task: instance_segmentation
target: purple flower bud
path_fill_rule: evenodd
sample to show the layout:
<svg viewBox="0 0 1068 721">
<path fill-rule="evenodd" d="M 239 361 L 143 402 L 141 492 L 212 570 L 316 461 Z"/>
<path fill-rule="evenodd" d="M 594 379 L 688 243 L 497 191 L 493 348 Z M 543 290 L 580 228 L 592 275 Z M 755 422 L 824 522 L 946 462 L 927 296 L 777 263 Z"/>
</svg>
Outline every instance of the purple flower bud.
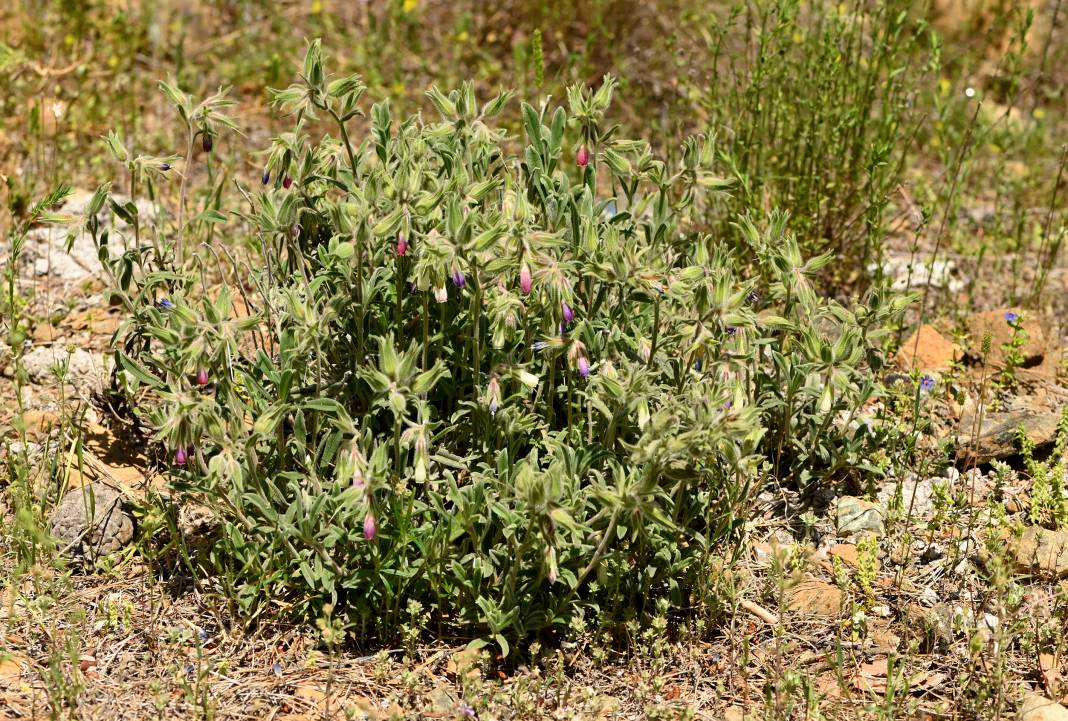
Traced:
<svg viewBox="0 0 1068 721">
<path fill-rule="evenodd" d="M 207 369 L 202 367 L 198 369 L 196 376 L 196 383 L 201 386 L 207 385 L 209 381 L 209 377 Z"/>
<path fill-rule="evenodd" d="M 202 148 L 204 152 L 211 152 L 213 148 L 213 135 L 206 133 L 202 137 Z"/>
<path fill-rule="evenodd" d="M 465 284 L 465 274 L 460 270 L 458 269 L 453 271 L 452 276 L 452 280 L 454 284 L 457 288 L 463 288 Z"/>
<path fill-rule="evenodd" d="M 519 276 L 521 290 L 524 294 L 528 294 L 531 292 L 533 280 L 528 266 L 525 262 L 521 268 Z"/>
<path fill-rule="evenodd" d="M 365 517 L 363 525 L 363 533 L 366 540 L 370 541 L 374 539 L 377 531 L 375 518 L 373 512 L 368 511 Z"/>
<path fill-rule="evenodd" d="M 562 316 L 566 324 L 572 323 L 574 319 L 574 314 L 573 310 L 567 302 L 562 302 Z"/>
<path fill-rule="evenodd" d="M 590 371 L 589 362 L 585 355 L 578 357 L 577 365 L 579 374 L 583 378 L 587 378 Z"/>
<path fill-rule="evenodd" d="M 284 177 L 282 185 L 285 190 L 291 188 L 293 181 L 288 175 Z"/>
<path fill-rule="evenodd" d="M 590 158 L 590 153 L 585 144 L 582 144 L 576 154 L 576 163 L 580 168 L 584 168 L 588 165 Z"/>
<path fill-rule="evenodd" d="M 160 169 L 163 173 L 170 170 L 172 166 L 168 163 L 165 162 L 160 165 Z"/>
<path fill-rule="evenodd" d="M 398 257 L 403 257 L 406 253 L 408 248 L 408 244 L 403 234 L 398 234 L 398 238 L 396 246 L 396 252 Z"/>
<path fill-rule="evenodd" d="M 187 451 L 184 446 L 180 446 L 176 449 L 175 458 L 175 463 L 180 466 L 184 466 L 188 460 Z"/>
<path fill-rule="evenodd" d="M 269 169 L 264 168 L 261 178 L 261 183 L 266 186 L 270 180 L 270 173 Z"/>
</svg>

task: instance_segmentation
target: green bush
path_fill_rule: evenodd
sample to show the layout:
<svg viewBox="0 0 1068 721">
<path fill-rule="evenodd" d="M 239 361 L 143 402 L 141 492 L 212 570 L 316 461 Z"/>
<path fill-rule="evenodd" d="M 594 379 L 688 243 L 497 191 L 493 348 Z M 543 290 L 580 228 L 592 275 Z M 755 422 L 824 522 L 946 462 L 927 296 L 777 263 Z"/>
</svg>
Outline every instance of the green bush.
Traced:
<svg viewBox="0 0 1068 721">
<path fill-rule="evenodd" d="M 881 328 L 905 306 L 878 295 L 851 310 L 817 297 L 811 279 L 830 256 L 805 261 L 780 214 L 762 222 L 737 219 L 760 275 L 740 278 L 738 260 L 694 222 L 722 182 L 708 173 L 715 143 L 707 135 L 687 141 L 678 169 L 653 158 L 646 143 L 621 139 L 604 122 L 614 83 L 570 91 L 566 108 L 522 106 L 525 136 L 521 144 L 491 126 L 508 93 L 479 107 L 470 84 L 452 93 L 428 92 L 441 118 L 393 120 L 386 100 L 371 106 L 367 137 L 355 145 L 346 128 L 359 111 L 363 85 L 358 77 L 328 78 L 317 41 L 309 48 L 300 83 L 274 93 L 274 107 L 294 117 L 293 129 L 273 139 L 259 191 L 241 184 L 242 207 L 227 215 L 212 207 L 214 191 L 200 213 L 162 212 L 154 225 L 134 222 L 141 239 L 115 257 L 96 217 L 109 195 L 102 186 L 85 217 L 129 317 L 116 336 L 116 388 L 174 458 L 168 473 L 174 490 L 215 512 L 221 533 L 202 560 L 243 615 L 278 608 L 303 619 L 317 618 L 326 606 L 359 638 L 395 639 L 417 600 L 433 634 L 492 637 L 507 651 L 509 641 L 567 625 L 579 615 L 606 621 L 644 616 L 662 598 L 678 609 L 697 606 L 713 554 L 728 553 L 745 519 L 750 488 L 769 479 L 806 488 L 843 479 L 867 465 L 881 442 L 861 408 L 880 392 L 869 363 L 878 363 Z M 164 85 L 187 128 L 181 142 L 191 148 L 231 126 L 222 94 L 196 105 L 176 87 Z M 129 158 L 115 136 L 111 148 L 158 202 L 161 183 L 178 182 L 160 158 Z M 239 228 L 250 234 L 251 263 L 235 258 L 221 241 Z M 332 122 L 339 137 L 309 138 L 313 119 Z M 110 209 L 137 221 L 137 206 L 110 201 Z M 209 293 L 210 275 L 223 280 L 221 291 Z M 187 199 L 188 164 L 177 196 Z M 216 238 L 197 252 L 196 239 Z"/>
<path fill-rule="evenodd" d="M 836 280 L 851 282 L 868 277 L 870 262 L 880 260 L 891 205 L 912 154 L 915 136 L 928 114 L 929 94 L 935 89 L 940 47 L 911 0 L 856 0 L 847 3 L 803 2 L 799 0 L 760 0 L 736 6 L 712 22 L 704 33 L 713 73 L 693 81 L 695 94 L 711 126 L 719 130 L 723 173 L 734 181 L 734 192 L 720 201 L 711 217 L 721 230 L 745 209 L 764 205 L 791 209 L 793 226 L 806 255 L 832 251 L 843 261 L 830 270 Z"/>
</svg>

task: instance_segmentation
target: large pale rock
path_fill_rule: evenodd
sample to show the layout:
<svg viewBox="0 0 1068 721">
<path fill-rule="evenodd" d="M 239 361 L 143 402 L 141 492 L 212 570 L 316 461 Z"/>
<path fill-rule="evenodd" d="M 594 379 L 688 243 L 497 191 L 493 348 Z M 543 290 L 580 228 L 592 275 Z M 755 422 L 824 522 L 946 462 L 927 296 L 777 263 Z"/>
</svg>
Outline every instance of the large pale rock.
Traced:
<svg viewBox="0 0 1068 721">
<path fill-rule="evenodd" d="M 961 421 L 957 438 L 957 457 L 978 465 L 1015 455 L 1018 451 L 1018 440 L 1021 429 L 1037 448 L 1053 442 L 1057 434 L 1060 418 L 1059 412 L 1040 409 L 1019 409 L 1010 412 L 984 413 L 981 424 L 975 429 L 974 415 L 965 414 Z"/>
<path fill-rule="evenodd" d="M 939 372 L 948 370 L 955 361 L 959 361 L 963 356 L 963 350 L 953 342 L 941 334 L 932 325 L 926 324 L 919 328 L 905 340 L 898 351 L 896 358 L 898 365 L 902 368 L 908 370 L 914 369 L 923 372 Z"/>
<path fill-rule="evenodd" d="M 81 232 L 76 234 L 70 252 L 66 250 L 67 228 L 47 226 L 31 230 L 27 235 L 21 261 L 29 273 L 38 276 L 47 276 L 57 287 L 73 287 L 93 278 L 106 279 L 98 255 L 98 249 L 89 233 Z M 110 230 L 108 247 L 112 257 L 119 257 L 134 241 L 131 227 L 116 216 L 112 225 L 112 217 L 106 204 L 99 217 L 101 231 Z M 93 194 L 89 191 L 76 191 L 56 210 L 60 213 L 74 216 L 76 221 L 83 215 Z M 139 199 L 136 203 L 142 226 L 150 225 L 155 215 L 152 203 L 147 199 Z M 115 195 L 117 202 L 125 203 L 128 199 Z"/>
<path fill-rule="evenodd" d="M 1060 578 L 1068 577 L 1068 532 L 1050 530 L 1039 527 L 1026 527 L 1019 539 L 1014 539 L 1010 544 L 1016 568 L 1020 573 L 1052 576 Z"/>
<path fill-rule="evenodd" d="M 108 378 L 108 372 L 103 355 L 90 353 L 80 348 L 70 350 L 53 345 L 33 348 L 23 356 L 22 362 L 28 378 L 34 384 L 49 384 L 55 380 L 54 369 L 66 366 L 66 382 L 89 392 L 97 391 L 103 388 Z"/>
<path fill-rule="evenodd" d="M 132 518 L 124 511 L 120 494 L 103 484 L 93 484 L 88 486 L 71 490 L 53 511 L 50 518 L 52 534 L 59 542 L 61 550 L 73 555 L 83 555 L 93 559 L 119 551 L 133 540 L 134 530 Z"/>
<path fill-rule="evenodd" d="M 1027 692 L 1022 700 L 1018 709 L 1017 720 L 1022 721 L 1068 721 L 1068 709 L 1058 703 L 1033 692 Z"/>
</svg>

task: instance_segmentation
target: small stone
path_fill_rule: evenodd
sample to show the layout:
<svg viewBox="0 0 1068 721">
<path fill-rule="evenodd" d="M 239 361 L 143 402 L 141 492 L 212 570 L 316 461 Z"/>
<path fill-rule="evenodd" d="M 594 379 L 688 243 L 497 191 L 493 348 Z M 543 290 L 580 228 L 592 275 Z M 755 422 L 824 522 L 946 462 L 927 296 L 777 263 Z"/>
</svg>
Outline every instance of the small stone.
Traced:
<svg viewBox="0 0 1068 721">
<path fill-rule="evenodd" d="M 1018 721 L 1068 721 L 1068 709 L 1058 703 L 1033 692 L 1026 692 L 1019 706 L 1017 717 Z"/>
<path fill-rule="evenodd" d="M 920 605 L 927 608 L 933 608 L 938 602 L 939 597 L 937 593 L 932 587 L 927 587 L 922 590 L 917 599 Z"/>
<path fill-rule="evenodd" d="M 829 549 L 828 553 L 830 556 L 839 558 L 845 565 L 852 568 L 856 568 L 858 564 L 857 547 L 853 544 L 836 544 Z"/>
<path fill-rule="evenodd" d="M 882 625 L 878 625 L 870 630 L 869 637 L 874 646 L 873 652 L 877 654 L 889 654 L 897 651 L 900 645 L 901 639 L 886 626 Z"/>
<path fill-rule="evenodd" d="M 736 705 L 732 705 L 725 710 L 723 716 L 723 721 L 745 721 L 746 717 L 743 707 Z"/>
<path fill-rule="evenodd" d="M 896 357 L 898 365 L 905 370 L 916 370 L 922 372 L 939 372 L 949 370 L 952 364 L 963 357 L 963 351 L 958 346 L 938 332 L 933 326 L 926 324 L 918 329 L 901 345 Z"/>
<path fill-rule="evenodd" d="M 802 615 L 833 617 L 840 613 L 842 602 L 842 591 L 835 586 L 809 576 L 802 579 L 792 585 L 786 592 L 786 605 L 790 610 Z"/>
<path fill-rule="evenodd" d="M 929 608 L 916 604 L 911 604 L 906 607 L 903 627 L 909 637 L 918 637 L 940 645 L 952 643 L 954 637 L 953 628 L 953 610 L 943 604 Z"/>
<path fill-rule="evenodd" d="M 930 543 L 925 548 L 921 557 L 921 561 L 926 564 L 939 560 L 945 557 L 945 552 L 938 543 Z"/>
<path fill-rule="evenodd" d="M 102 484 L 98 483 L 69 491 L 52 513 L 50 519 L 52 534 L 59 542 L 61 549 L 72 555 L 84 555 L 93 559 L 113 553 L 127 546 L 133 539 L 133 519 L 123 510 L 121 496 L 114 490 Z"/>
<path fill-rule="evenodd" d="M 934 507 L 934 479 L 921 479 L 912 474 L 908 474 L 900 484 L 901 498 L 900 509 L 892 505 L 896 501 L 898 490 L 898 483 L 887 483 L 882 486 L 877 494 L 877 499 L 883 508 L 894 508 L 903 517 L 907 516 L 913 519 L 927 519 L 933 515 Z"/>
<path fill-rule="evenodd" d="M 1010 543 L 1017 570 L 1022 573 L 1052 576 L 1059 578 L 1068 577 L 1068 532 L 1050 530 L 1039 527 L 1032 526 L 1024 529 L 1022 536 Z"/>
<path fill-rule="evenodd" d="M 866 532 L 871 532 L 878 535 L 884 532 L 884 524 L 883 509 L 876 504 L 853 496 L 842 496 L 838 501 L 836 512 L 836 523 L 839 536 L 846 536 L 857 533 Z"/>
</svg>

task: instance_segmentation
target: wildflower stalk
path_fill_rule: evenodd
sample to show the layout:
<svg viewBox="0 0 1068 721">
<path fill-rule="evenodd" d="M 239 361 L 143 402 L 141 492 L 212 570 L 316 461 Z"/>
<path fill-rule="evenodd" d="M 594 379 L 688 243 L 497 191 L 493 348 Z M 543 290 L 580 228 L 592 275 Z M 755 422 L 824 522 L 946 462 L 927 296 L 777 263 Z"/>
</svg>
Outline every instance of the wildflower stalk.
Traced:
<svg viewBox="0 0 1068 721">
<path fill-rule="evenodd" d="M 656 353 L 659 335 L 660 315 L 660 298 L 658 295 L 654 302 L 654 314 L 651 345 L 649 357 L 646 364 L 648 368 L 652 368 L 654 358 Z"/>
<path fill-rule="evenodd" d="M 189 124 L 187 149 L 180 187 L 177 226 L 177 235 L 175 249 L 175 254 L 179 268 L 184 264 L 183 241 L 184 237 L 186 200 L 189 177 L 191 173 L 195 139 L 195 133 L 193 127 Z"/>
<path fill-rule="evenodd" d="M 354 155 L 348 133 L 344 122 L 333 108 L 328 108 L 328 112 L 333 118 L 338 126 L 342 142 L 346 150 L 352 173 L 354 178 L 358 176 L 357 167 L 357 162 Z"/>
</svg>

